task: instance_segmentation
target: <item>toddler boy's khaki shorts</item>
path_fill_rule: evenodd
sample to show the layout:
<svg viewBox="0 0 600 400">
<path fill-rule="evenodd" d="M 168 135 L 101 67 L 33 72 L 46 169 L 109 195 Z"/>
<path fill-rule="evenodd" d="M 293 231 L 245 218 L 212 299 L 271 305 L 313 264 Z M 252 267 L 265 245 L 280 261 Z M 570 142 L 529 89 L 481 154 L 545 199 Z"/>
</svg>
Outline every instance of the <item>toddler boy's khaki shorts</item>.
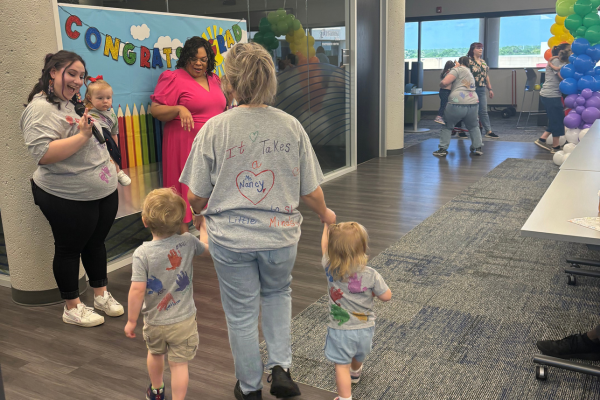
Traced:
<svg viewBox="0 0 600 400">
<path fill-rule="evenodd" d="M 143 328 L 143 336 L 150 353 L 155 355 L 168 354 L 168 360 L 172 362 L 187 362 L 191 360 L 195 357 L 199 343 L 199 339 L 197 327 L 196 316 L 195 315 L 190 318 L 175 324 L 165 325 L 151 325 L 145 324 Z"/>
</svg>

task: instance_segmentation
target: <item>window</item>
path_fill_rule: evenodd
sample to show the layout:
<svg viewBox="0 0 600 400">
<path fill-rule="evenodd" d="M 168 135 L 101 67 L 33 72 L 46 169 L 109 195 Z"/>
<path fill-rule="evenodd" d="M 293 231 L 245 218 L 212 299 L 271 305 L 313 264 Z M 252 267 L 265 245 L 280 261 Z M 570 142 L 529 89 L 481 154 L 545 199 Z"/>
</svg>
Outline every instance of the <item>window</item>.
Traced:
<svg viewBox="0 0 600 400">
<path fill-rule="evenodd" d="M 455 60 L 467 54 L 470 44 L 474 42 L 484 42 L 480 35 L 480 25 L 483 24 L 483 20 L 477 18 L 475 19 L 464 19 L 433 21 L 422 22 L 422 60 L 424 69 L 443 69 L 447 60 Z"/>
<path fill-rule="evenodd" d="M 533 67 L 540 63 L 546 63 L 543 54 L 548 49 L 547 42 L 551 36 L 550 27 L 555 21 L 555 14 L 544 14 L 538 15 L 504 17 L 500 17 L 499 52 L 498 67 L 503 68 L 526 67 Z"/>
<path fill-rule="evenodd" d="M 410 22 L 405 24 L 405 61 L 417 61 L 418 45 L 418 22 Z"/>
</svg>

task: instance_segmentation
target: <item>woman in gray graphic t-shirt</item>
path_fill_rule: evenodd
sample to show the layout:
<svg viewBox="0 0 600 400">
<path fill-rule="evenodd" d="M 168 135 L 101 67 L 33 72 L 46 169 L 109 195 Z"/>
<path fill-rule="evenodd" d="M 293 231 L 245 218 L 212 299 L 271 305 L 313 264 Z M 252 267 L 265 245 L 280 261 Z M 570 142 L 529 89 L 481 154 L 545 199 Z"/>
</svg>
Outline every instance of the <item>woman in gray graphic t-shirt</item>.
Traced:
<svg viewBox="0 0 600 400">
<path fill-rule="evenodd" d="M 299 391 L 290 374 L 291 358 L 291 273 L 295 260 L 302 216 L 297 209 L 301 198 L 325 222 L 335 221 L 335 214 L 326 207 L 321 186 L 323 176 L 308 136 L 297 119 L 278 109 L 268 106 L 276 96 L 277 84 L 274 65 L 269 53 L 256 43 L 234 45 L 227 53 L 224 85 L 227 92 L 232 94 L 240 106 L 212 118 L 205 124 L 195 139 L 180 181 L 189 187 L 188 199 L 196 216 L 201 210 L 206 219 L 210 250 L 218 276 L 223 308 L 225 312 L 238 381 L 234 390 L 238 399 L 255 398 L 262 387 L 263 364 L 259 348 L 258 319 L 262 308 L 262 329 L 270 353 L 266 368 L 272 371 L 271 393 L 279 398 L 300 395 Z"/>
<path fill-rule="evenodd" d="M 53 271 L 61 296 L 66 302 L 63 314 L 63 322 L 85 327 L 95 326 L 104 323 L 104 318 L 79 300 L 79 267 L 81 258 L 95 296 L 94 307 L 111 316 L 123 315 L 124 309 L 107 290 L 107 259 L 104 241 L 114 221 L 118 206 L 117 175 L 105 144 L 100 144 L 92 135 L 92 126 L 89 122 L 87 111 L 80 117 L 75 111 L 75 104 L 80 102 L 79 92 L 86 75 L 85 63 L 81 57 L 75 53 L 62 50 L 54 54 L 47 54 L 41 77 L 29 96 L 27 106 L 21 117 L 21 127 L 25 142 L 38 167 L 33 175 L 32 186 L 34 200 L 50 223 L 55 243 Z"/>
</svg>

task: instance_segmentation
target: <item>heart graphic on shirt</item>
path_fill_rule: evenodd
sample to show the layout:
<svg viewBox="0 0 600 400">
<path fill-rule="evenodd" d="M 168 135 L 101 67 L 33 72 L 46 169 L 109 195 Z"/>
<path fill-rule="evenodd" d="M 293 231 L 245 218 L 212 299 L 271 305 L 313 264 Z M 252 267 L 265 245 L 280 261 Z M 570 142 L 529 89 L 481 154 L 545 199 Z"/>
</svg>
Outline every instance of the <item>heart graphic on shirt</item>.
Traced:
<svg viewBox="0 0 600 400">
<path fill-rule="evenodd" d="M 273 171 L 269 170 L 264 170 L 257 174 L 251 171 L 245 170 L 239 173 L 236 178 L 236 185 L 241 195 L 255 205 L 259 204 L 267 196 L 274 185 L 275 177 Z"/>
<path fill-rule="evenodd" d="M 215 210 L 216 214 L 220 214 L 222 210 L 221 208 L 216 208 Z"/>
<path fill-rule="evenodd" d="M 299 172 L 299 168 L 297 167 L 295 167 L 292 171 L 292 172 L 294 176 L 298 176 Z"/>
<path fill-rule="evenodd" d="M 259 132 L 258 131 L 254 131 L 256 132 L 253 132 L 249 134 L 250 138 L 253 141 L 251 142 L 255 142 L 255 141 L 258 136 Z"/>
</svg>

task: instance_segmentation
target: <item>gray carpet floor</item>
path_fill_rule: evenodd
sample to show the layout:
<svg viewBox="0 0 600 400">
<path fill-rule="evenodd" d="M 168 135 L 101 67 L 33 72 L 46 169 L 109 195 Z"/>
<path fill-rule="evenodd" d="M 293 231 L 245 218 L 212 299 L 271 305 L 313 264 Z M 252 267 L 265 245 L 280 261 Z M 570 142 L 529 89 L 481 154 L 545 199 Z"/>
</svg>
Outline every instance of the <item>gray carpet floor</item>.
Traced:
<svg viewBox="0 0 600 400">
<path fill-rule="evenodd" d="M 594 377 L 551 368 L 548 381 L 536 381 L 532 357 L 539 352 L 535 346 L 536 340 L 549 338 L 556 339 L 577 332 L 587 331 L 599 322 L 600 280 L 578 277 L 578 286 L 568 286 L 562 270 L 566 256 L 600 259 L 599 255 L 583 245 L 520 237 L 520 229 L 559 170 L 551 161 L 508 159 L 475 184 L 451 201 L 389 248 L 370 261 L 369 265 L 380 272 L 394 293 L 389 303 L 376 302 L 377 324 L 372 353 L 367 357 L 361 382 L 353 387 L 354 399 L 600 399 L 600 382 Z M 336 391 L 334 365 L 325 359 L 323 349 L 326 334 L 327 300 L 326 295 L 293 319 L 293 376 L 300 382 L 330 391 Z"/>
<path fill-rule="evenodd" d="M 505 119 L 501 117 L 499 113 L 490 112 L 490 121 L 493 131 L 501 137 L 498 139 L 490 139 L 483 136 L 483 141 L 497 140 L 504 141 L 533 142 L 544 132 L 545 127 L 536 126 L 537 120 L 535 116 L 530 119 L 529 124 L 527 128 L 516 128 L 516 125 L 518 116 Z M 430 138 L 434 138 L 438 139 L 442 125 L 434 122 L 435 115 L 423 114 L 422 119 L 418 124 L 418 128 L 427 128 L 431 131 L 422 133 L 405 133 L 404 140 L 405 148 L 410 147 Z M 524 125 L 525 115 L 519 124 Z M 406 128 L 411 127 L 406 124 Z M 453 139 L 457 138 L 454 135 Z"/>
</svg>

